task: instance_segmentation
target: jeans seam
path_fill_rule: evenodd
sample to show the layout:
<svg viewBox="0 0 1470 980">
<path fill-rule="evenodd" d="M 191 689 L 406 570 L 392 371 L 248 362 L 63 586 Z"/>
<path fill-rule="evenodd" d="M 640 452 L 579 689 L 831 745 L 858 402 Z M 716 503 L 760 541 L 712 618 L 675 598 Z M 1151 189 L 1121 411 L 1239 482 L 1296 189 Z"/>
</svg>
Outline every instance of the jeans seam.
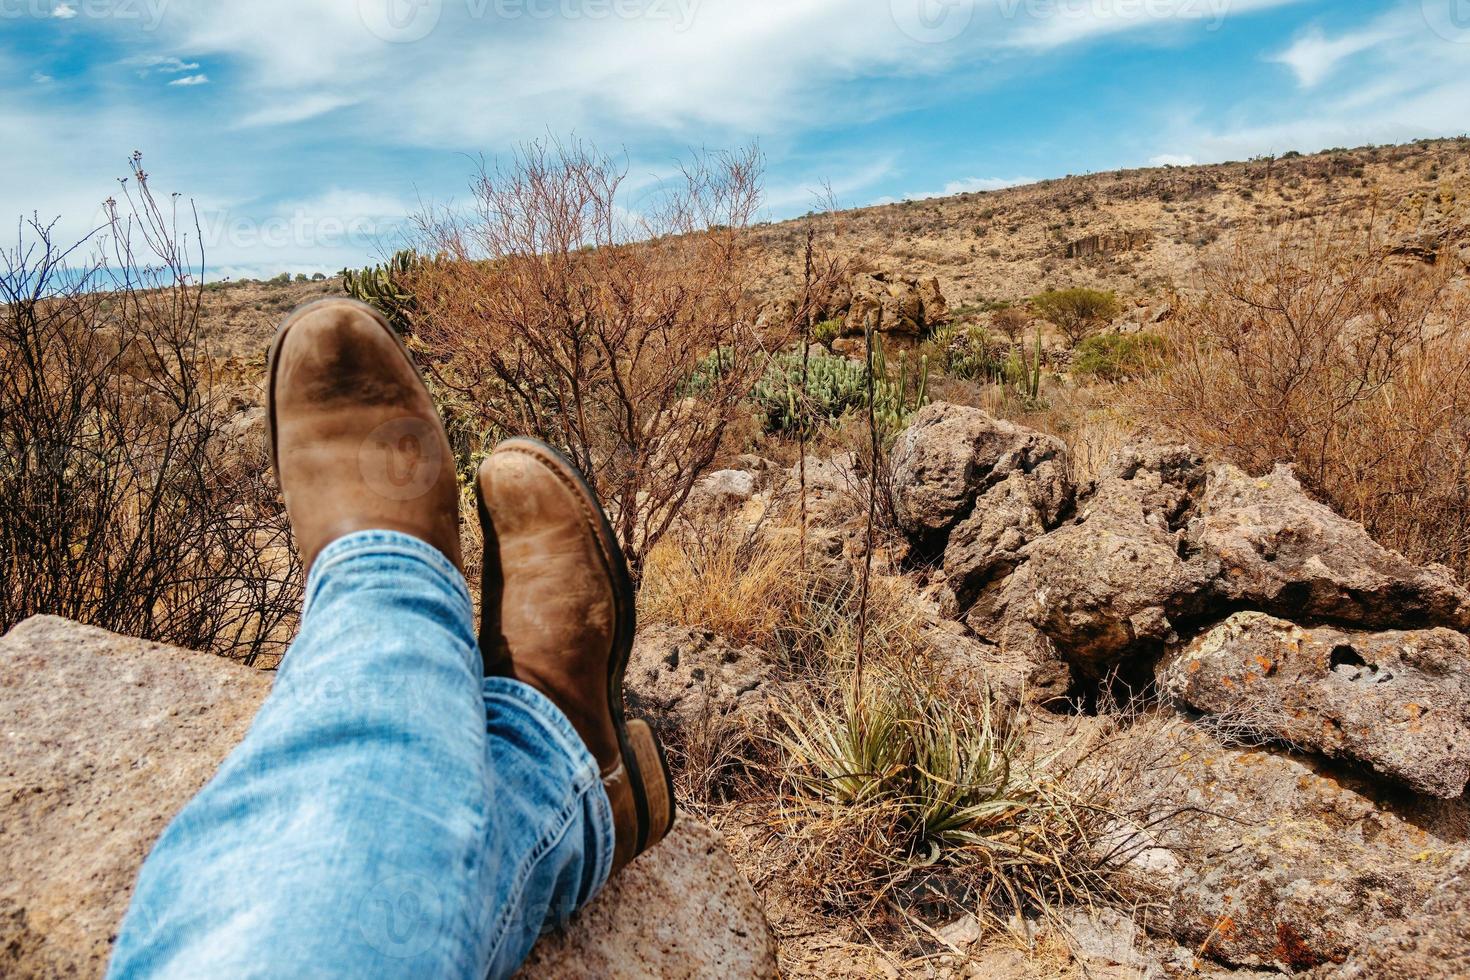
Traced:
<svg viewBox="0 0 1470 980">
<path fill-rule="evenodd" d="M 491 934 L 496 937 L 487 962 L 487 968 L 494 965 L 506 941 L 508 921 L 513 911 L 519 908 L 523 899 L 526 885 L 534 869 L 548 853 L 564 839 L 573 821 L 574 814 L 586 793 L 585 788 L 571 794 L 559 810 L 552 831 L 542 835 L 533 849 L 520 864 L 505 905 L 496 919 Z"/>
</svg>

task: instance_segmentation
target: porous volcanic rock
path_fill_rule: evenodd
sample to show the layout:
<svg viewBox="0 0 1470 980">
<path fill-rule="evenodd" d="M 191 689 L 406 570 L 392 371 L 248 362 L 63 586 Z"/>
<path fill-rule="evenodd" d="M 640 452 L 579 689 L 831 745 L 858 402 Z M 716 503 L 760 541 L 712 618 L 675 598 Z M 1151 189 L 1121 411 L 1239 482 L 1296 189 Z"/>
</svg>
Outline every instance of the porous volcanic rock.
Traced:
<svg viewBox="0 0 1470 980">
<path fill-rule="evenodd" d="M 1195 640 L 1163 669 L 1160 680 L 1172 696 L 1191 709 L 1224 718 L 1226 725 L 1334 758 L 1354 760 L 1421 793 L 1448 799 L 1461 796 L 1470 778 L 1470 639 L 1451 630 L 1363 632 L 1324 627 L 1307 629 L 1262 613 L 1240 613 Z"/>
<path fill-rule="evenodd" d="M 1129 655 L 1156 653 L 1178 638 L 1174 622 L 1200 613 L 1206 587 L 1217 571 L 1209 556 L 1190 553 L 1181 525 L 1190 513 L 1203 462 L 1185 446 L 1128 447 L 1113 456 L 1089 496 L 1077 504 L 1075 519 L 1031 544 L 1026 551 L 1027 563 L 1018 575 L 1022 616 L 1047 637 L 1062 657 L 1089 672 L 1099 671 Z"/>
<path fill-rule="evenodd" d="M 1198 727 L 1158 716 L 1130 724 L 1096 753 L 1092 763 L 1107 768 L 1120 799 L 1152 816 L 1151 839 L 1179 859 L 1173 871 L 1143 879 L 1162 903 L 1148 926 L 1213 959 L 1238 966 L 1283 966 L 1295 972 L 1339 964 L 1371 942 L 1374 932 L 1405 920 L 1444 888 L 1457 863 L 1470 854 L 1470 809 L 1463 798 L 1450 801 L 1415 795 L 1362 772 L 1315 757 L 1264 747 L 1232 747 Z"/>
<path fill-rule="evenodd" d="M 921 548 L 943 548 L 952 529 L 976 510 L 979 498 L 1013 474 L 1033 475 L 1044 484 L 1033 493 L 1045 515 L 1058 515 L 1072 500 L 1065 445 L 1059 440 L 1008 421 L 999 420 L 978 409 L 940 402 L 923 407 L 900 435 L 893 451 L 893 491 L 898 520 L 905 533 Z"/>
<path fill-rule="evenodd" d="M 1213 466 L 1188 535 L 1193 547 L 1211 554 L 1221 567 L 1210 588 L 1223 606 L 1258 609 L 1298 621 L 1317 620 L 1379 628 L 1419 628 L 1441 626 L 1462 630 L 1470 629 L 1470 594 L 1456 583 L 1453 574 L 1441 566 L 1420 566 L 1373 541 L 1361 525 L 1340 516 L 1307 495 L 1288 466 L 1277 467 L 1270 475 L 1256 478 L 1227 463 Z"/>
<path fill-rule="evenodd" d="M 662 735 L 673 736 L 694 731 L 697 727 L 727 721 L 756 723 L 763 715 L 777 686 L 774 669 L 760 648 L 735 646 L 709 631 L 658 624 L 639 631 L 626 673 L 626 696 L 631 713 L 647 719 Z"/>
<path fill-rule="evenodd" d="M 0 637 L 0 753 L 0 977 L 101 976 L 138 868 L 166 823 L 208 779 L 244 733 L 270 686 L 270 676 L 214 657 L 127 638 L 52 617 L 35 617 Z M 544 939 L 525 970 L 527 976 L 684 977 L 775 977 L 775 946 L 759 900 L 708 827 L 683 817 L 669 838 L 638 860 L 560 935 Z"/>
</svg>

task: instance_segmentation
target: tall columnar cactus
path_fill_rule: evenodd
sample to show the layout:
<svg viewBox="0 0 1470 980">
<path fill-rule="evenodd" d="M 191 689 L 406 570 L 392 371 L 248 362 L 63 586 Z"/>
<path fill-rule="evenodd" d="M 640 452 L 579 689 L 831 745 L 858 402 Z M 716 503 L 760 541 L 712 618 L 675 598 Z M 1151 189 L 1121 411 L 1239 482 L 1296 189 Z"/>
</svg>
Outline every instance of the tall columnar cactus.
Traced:
<svg viewBox="0 0 1470 980">
<path fill-rule="evenodd" d="M 413 250 L 403 250 L 396 253 L 383 265 L 370 266 L 359 270 L 343 269 L 342 275 L 347 293 L 354 298 L 371 305 L 380 312 L 400 334 L 411 333 L 411 315 L 416 308 L 415 296 L 407 289 L 406 282 L 421 260 Z"/>
</svg>

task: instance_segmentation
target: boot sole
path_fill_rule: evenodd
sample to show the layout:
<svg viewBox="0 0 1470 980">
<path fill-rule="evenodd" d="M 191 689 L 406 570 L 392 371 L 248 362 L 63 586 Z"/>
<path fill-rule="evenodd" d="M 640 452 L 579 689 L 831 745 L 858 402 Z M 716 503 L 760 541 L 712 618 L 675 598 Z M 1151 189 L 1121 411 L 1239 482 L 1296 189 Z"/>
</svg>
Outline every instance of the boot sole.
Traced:
<svg viewBox="0 0 1470 980">
<path fill-rule="evenodd" d="M 608 680 L 608 704 L 633 792 L 638 819 L 637 855 L 663 838 L 673 826 L 676 812 L 674 790 L 663 747 L 649 725 L 641 720 L 627 721 L 623 697 L 624 681 L 636 630 L 636 601 L 631 575 L 615 533 L 599 501 L 580 471 L 565 455 L 538 439 L 519 437 L 503 442 L 494 450 L 526 453 L 558 474 L 582 500 L 594 528 L 614 596 L 616 626 Z M 476 491 L 482 528 L 486 536 L 485 569 L 490 567 L 491 526 L 482 488 L 477 478 Z"/>
</svg>

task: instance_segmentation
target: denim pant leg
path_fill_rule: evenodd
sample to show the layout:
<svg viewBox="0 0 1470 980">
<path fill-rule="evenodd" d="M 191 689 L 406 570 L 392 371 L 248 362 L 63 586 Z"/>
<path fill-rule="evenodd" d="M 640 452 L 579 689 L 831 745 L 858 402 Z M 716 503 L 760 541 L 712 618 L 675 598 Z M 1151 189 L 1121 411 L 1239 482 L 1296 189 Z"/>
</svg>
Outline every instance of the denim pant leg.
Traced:
<svg viewBox="0 0 1470 980">
<path fill-rule="evenodd" d="M 612 830 L 595 805 L 602 789 L 581 786 L 589 761 L 583 748 L 544 735 L 568 724 L 548 702 L 503 723 L 489 721 L 467 590 L 458 571 L 432 546 L 399 533 L 372 531 L 341 538 L 322 551 L 309 580 L 302 629 L 249 733 L 211 781 L 170 824 L 143 867 L 110 963 L 109 976 L 230 977 L 484 977 L 496 956 L 496 970 L 514 969 L 502 951 L 515 923 L 541 923 L 534 914 L 579 906 L 600 886 L 601 846 Z"/>
</svg>

